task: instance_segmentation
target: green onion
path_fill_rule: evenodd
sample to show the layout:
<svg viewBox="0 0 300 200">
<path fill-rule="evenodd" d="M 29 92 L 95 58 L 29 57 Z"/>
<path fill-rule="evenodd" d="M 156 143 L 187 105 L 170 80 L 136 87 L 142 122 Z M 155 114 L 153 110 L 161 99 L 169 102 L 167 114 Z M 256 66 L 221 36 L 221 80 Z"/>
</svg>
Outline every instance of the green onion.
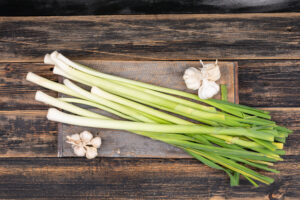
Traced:
<svg viewBox="0 0 300 200">
<path fill-rule="evenodd" d="M 224 101 L 228 101 L 227 90 L 227 89 L 226 85 L 222 84 L 221 85 L 221 99 Z"/>
</svg>

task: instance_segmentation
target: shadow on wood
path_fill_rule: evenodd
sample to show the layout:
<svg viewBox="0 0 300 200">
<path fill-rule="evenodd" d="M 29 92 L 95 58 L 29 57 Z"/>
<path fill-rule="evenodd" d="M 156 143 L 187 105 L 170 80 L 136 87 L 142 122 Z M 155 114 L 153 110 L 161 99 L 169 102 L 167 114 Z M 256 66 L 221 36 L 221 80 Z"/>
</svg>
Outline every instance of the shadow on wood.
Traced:
<svg viewBox="0 0 300 200">
<path fill-rule="evenodd" d="M 270 12 L 296 12 L 300 11 L 300 4 L 298 0 L 233 0 L 229 1 L 217 0 L 153 0 L 117 0 L 113 1 L 107 0 L 41 0 L 35 0 L 0 0 L 0 16 L 41 16 L 76 15 L 102 15 L 125 14 L 179 14 L 224 13 L 247 13 Z"/>
</svg>

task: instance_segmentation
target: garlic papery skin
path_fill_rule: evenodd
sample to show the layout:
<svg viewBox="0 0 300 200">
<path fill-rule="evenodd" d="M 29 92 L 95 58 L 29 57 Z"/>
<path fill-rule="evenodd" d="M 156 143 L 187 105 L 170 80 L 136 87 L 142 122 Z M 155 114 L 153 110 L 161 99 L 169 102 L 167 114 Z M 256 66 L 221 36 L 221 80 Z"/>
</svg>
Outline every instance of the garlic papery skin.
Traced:
<svg viewBox="0 0 300 200">
<path fill-rule="evenodd" d="M 200 60 L 201 65 L 202 63 L 203 68 L 201 70 L 202 78 L 205 79 L 209 80 L 210 81 L 216 81 L 220 79 L 221 75 L 221 73 L 218 65 L 218 61 L 216 60 L 217 61 L 213 64 L 205 64 Z"/>
<path fill-rule="evenodd" d="M 80 135 L 77 133 L 78 134 L 74 134 L 70 136 L 65 137 L 67 138 L 66 142 L 73 145 L 77 145 L 77 144 L 81 143 Z"/>
<path fill-rule="evenodd" d="M 217 85 L 214 81 L 210 81 L 206 79 L 204 79 L 202 83 L 202 86 L 199 88 L 198 93 L 199 98 L 204 99 L 212 98 L 212 97 L 218 93 L 220 88 L 218 84 Z"/>
<path fill-rule="evenodd" d="M 86 131 L 84 131 L 80 133 L 80 137 L 82 142 L 87 143 L 88 143 L 92 140 L 93 136 L 90 132 Z"/>
<path fill-rule="evenodd" d="M 186 69 L 184 74 L 183 77 L 183 78 L 188 89 L 196 90 L 200 88 L 201 84 L 202 77 L 201 75 L 201 71 L 193 67 L 189 67 L 191 68 Z"/>
<path fill-rule="evenodd" d="M 86 147 L 86 158 L 88 159 L 92 159 L 96 157 L 98 155 L 97 148 L 93 147 Z"/>
</svg>

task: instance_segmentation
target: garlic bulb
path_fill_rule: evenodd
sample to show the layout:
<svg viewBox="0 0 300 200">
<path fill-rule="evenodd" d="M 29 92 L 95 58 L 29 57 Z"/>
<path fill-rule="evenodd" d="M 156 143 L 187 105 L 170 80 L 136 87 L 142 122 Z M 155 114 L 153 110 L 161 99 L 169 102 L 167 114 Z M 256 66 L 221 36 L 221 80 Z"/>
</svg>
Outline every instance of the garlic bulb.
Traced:
<svg viewBox="0 0 300 200">
<path fill-rule="evenodd" d="M 212 97 L 218 93 L 220 88 L 218 84 L 217 85 L 214 81 L 210 81 L 206 79 L 204 79 L 201 87 L 199 88 L 198 93 L 199 98 L 203 99 L 207 99 Z"/>
<path fill-rule="evenodd" d="M 193 67 L 186 69 L 183 78 L 188 89 L 198 90 L 198 94 L 199 98 L 204 99 L 210 98 L 212 97 L 219 92 L 219 85 L 214 82 L 218 80 L 219 80 L 221 76 L 221 75 L 217 59 L 214 64 L 204 64 L 201 59 L 200 62 L 203 67 L 199 70 Z"/>
<path fill-rule="evenodd" d="M 79 134 L 77 133 L 70 136 L 67 136 L 67 138 L 66 142 L 70 144 L 72 144 L 73 152 L 74 150 L 75 155 L 80 156 L 86 156 L 86 158 L 90 159 L 94 158 L 98 155 L 97 148 L 100 148 L 101 144 L 101 138 L 99 137 L 94 137 L 93 139 L 93 135 L 90 132 L 86 131 L 84 131 Z"/>
<path fill-rule="evenodd" d="M 203 68 L 202 67 L 201 72 L 203 79 L 206 79 L 210 81 L 216 81 L 220 79 L 221 75 L 219 67 L 217 63 L 218 63 L 217 59 L 216 62 L 213 64 L 204 64 L 201 59 L 200 62 L 202 64 Z"/>
<path fill-rule="evenodd" d="M 193 67 L 189 67 L 191 68 L 186 69 L 184 74 L 183 77 L 183 78 L 188 89 L 197 90 L 201 86 L 201 82 L 202 78 L 200 70 L 197 69 Z"/>
</svg>

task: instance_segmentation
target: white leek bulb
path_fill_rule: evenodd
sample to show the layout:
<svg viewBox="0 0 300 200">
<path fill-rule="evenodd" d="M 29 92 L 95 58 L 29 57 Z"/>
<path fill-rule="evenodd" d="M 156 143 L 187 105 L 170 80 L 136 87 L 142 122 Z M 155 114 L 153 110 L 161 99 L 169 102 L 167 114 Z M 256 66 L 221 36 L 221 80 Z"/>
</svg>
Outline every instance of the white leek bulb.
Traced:
<svg viewBox="0 0 300 200">
<path fill-rule="evenodd" d="M 214 81 L 210 81 L 206 79 L 204 79 L 201 87 L 199 88 L 198 93 L 199 98 L 204 99 L 212 98 L 212 97 L 218 93 L 220 88 L 218 84 L 217 85 Z"/>
<path fill-rule="evenodd" d="M 183 77 L 183 78 L 188 89 L 197 90 L 201 86 L 201 82 L 202 78 L 200 70 L 197 69 L 193 67 L 189 67 L 191 68 L 186 69 L 184 74 Z"/>
<path fill-rule="evenodd" d="M 54 65 L 55 64 L 50 55 L 51 54 L 46 54 L 44 58 L 44 62 L 45 64 L 49 64 Z"/>
</svg>

